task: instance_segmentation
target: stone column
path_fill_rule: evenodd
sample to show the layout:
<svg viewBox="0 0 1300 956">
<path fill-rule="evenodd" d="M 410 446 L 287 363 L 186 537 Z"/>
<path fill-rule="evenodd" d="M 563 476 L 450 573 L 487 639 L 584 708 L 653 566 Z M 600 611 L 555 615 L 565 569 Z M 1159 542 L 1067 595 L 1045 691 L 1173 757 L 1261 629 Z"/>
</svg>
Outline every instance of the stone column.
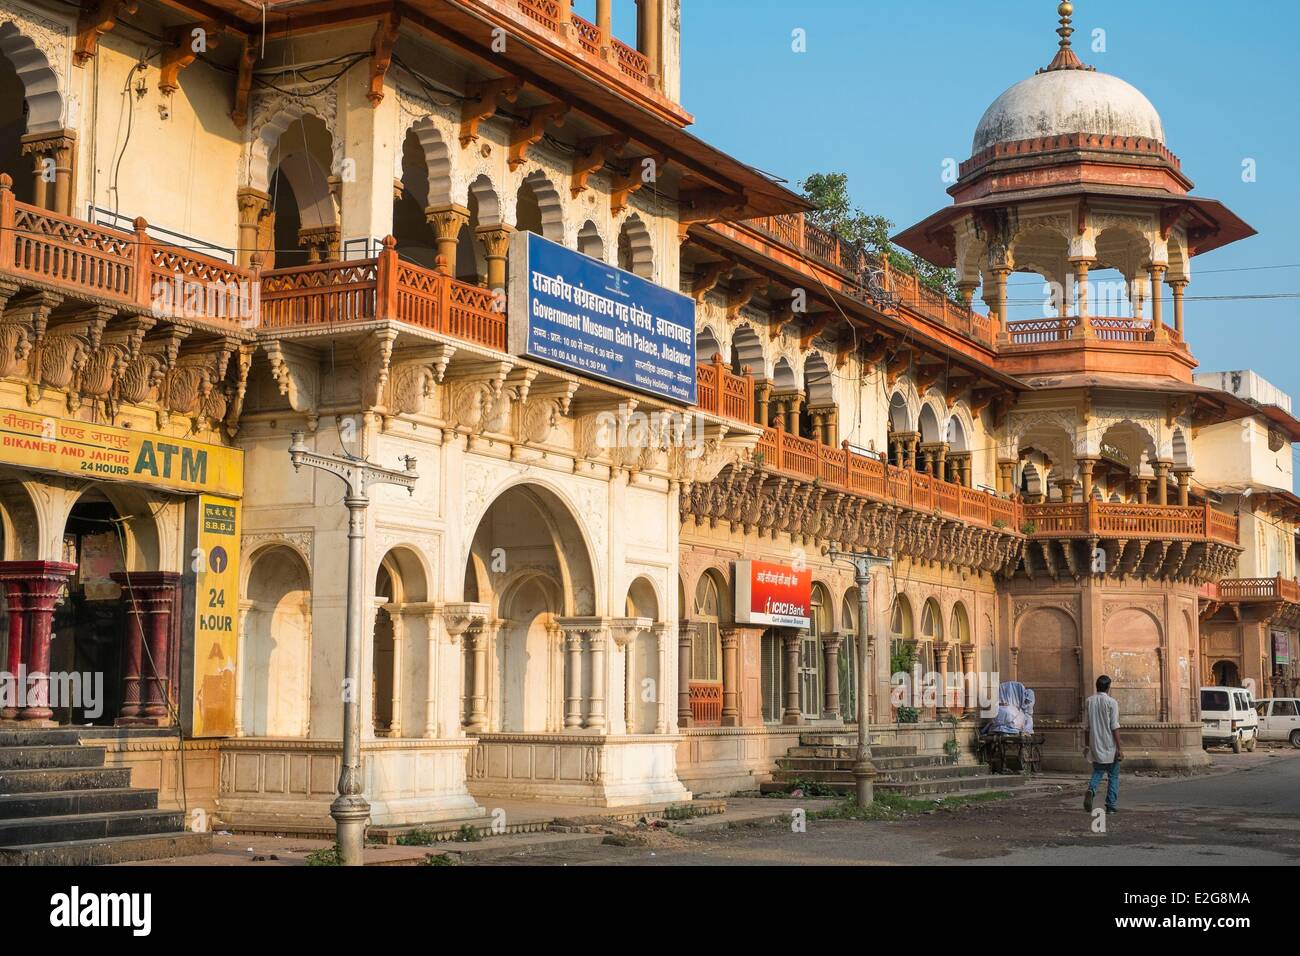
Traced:
<svg viewBox="0 0 1300 956">
<path fill-rule="evenodd" d="M 655 734 L 664 734 L 668 732 L 667 712 L 669 661 L 669 642 L 674 625 L 667 623 L 657 623 L 654 628 L 658 666 L 655 701 L 656 713 Z"/>
<path fill-rule="evenodd" d="M 475 234 L 483 247 L 488 269 L 487 285 L 490 290 L 504 289 L 506 285 L 509 240 L 513 231 L 509 226 L 480 227 Z"/>
<path fill-rule="evenodd" d="M 402 737 L 402 720 L 401 716 L 402 700 L 402 673 L 403 661 L 404 625 L 401 608 L 396 605 L 388 608 L 393 634 L 391 717 L 388 729 L 389 737 Z"/>
<path fill-rule="evenodd" d="M 1193 468 L 1186 466 L 1174 467 L 1173 472 L 1177 480 L 1178 492 L 1178 504 L 1185 507 L 1189 505 L 1190 484 Z"/>
<path fill-rule="evenodd" d="M 740 721 L 738 676 L 738 652 L 740 636 L 738 630 L 733 627 L 722 627 L 720 634 L 722 657 L 722 680 L 723 684 L 721 726 L 740 726 Z"/>
<path fill-rule="evenodd" d="M 951 645 L 949 641 L 939 640 L 933 643 L 933 651 L 938 670 L 939 680 L 939 698 L 937 704 L 936 711 L 940 713 L 947 713 L 951 710 L 950 705 L 951 701 L 948 684 L 948 656 Z"/>
<path fill-rule="evenodd" d="M 1167 265 L 1152 263 L 1149 268 L 1153 331 L 1156 340 L 1163 339 L 1164 328 L 1163 326 L 1162 289 L 1163 278 L 1167 270 Z"/>
<path fill-rule="evenodd" d="M 566 628 L 565 643 L 568 662 L 566 671 L 567 683 L 564 726 L 565 730 L 580 729 L 583 723 L 581 686 L 583 649 L 583 635 L 581 631 Z"/>
<path fill-rule="evenodd" d="M 757 423 L 765 427 L 770 427 L 772 415 L 771 403 L 773 386 L 765 381 L 758 381 L 755 387 L 755 407 Z"/>
<path fill-rule="evenodd" d="M 1156 504 L 1163 505 L 1168 505 L 1168 495 L 1167 478 L 1172 462 L 1165 460 L 1157 460 L 1151 463 L 1155 477 L 1156 487 Z"/>
<path fill-rule="evenodd" d="M 839 632 L 832 632 L 822 637 L 825 678 L 823 713 L 823 720 L 838 720 L 840 715 L 839 656 L 843 637 Z"/>
<path fill-rule="evenodd" d="M 1016 490 L 1014 486 L 1014 471 L 1018 462 L 1013 459 L 999 459 L 997 466 L 998 470 L 998 491 L 1003 494 L 1013 494 Z"/>
<path fill-rule="evenodd" d="M 488 722 L 486 710 L 487 678 L 487 645 L 488 637 L 485 622 L 474 622 L 465 633 L 472 655 L 471 691 L 468 721 L 466 727 L 467 731 L 474 733 L 486 732 Z"/>
<path fill-rule="evenodd" d="M 962 644 L 960 650 L 963 673 L 963 689 L 964 693 L 963 710 L 963 716 L 971 716 L 978 713 L 977 701 L 973 703 L 970 695 L 972 690 L 978 687 L 975 670 L 976 647 L 969 644 Z"/>
<path fill-rule="evenodd" d="M 136 626 L 128 629 L 128 648 L 125 702 L 118 723 L 145 723 L 159 725 L 170 723 L 170 643 L 175 590 L 180 581 L 180 575 L 173 572 L 115 572 L 111 576 L 122 589 L 122 596 L 127 601 L 128 621 L 134 621 Z M 135 681 L 136 713 L 129 713 L 132 677 Z"/>
<path fill-rule="evenodd" d="M 607 637 L 603 628 L 589 632 L 588 643 L 591 666 L 591 689 L 588 712 L 584 728 L 599 733 L 604 732 L 607 726 L 605 705 L 606 689 L 606 647 Z"/>
<path fill-rule="evenodd" d="M 644 19 L 646 28 L 642 52 L 646 57 L 649 63 L 650 79 L 652 85 L 658 88 L 660 84 L 662 68 L 660 62 L 660 7 L 659 0 L 641 0 L 642 6 L 642 15 Z"/>
<path fill-rule="evenodd" d="M 612 41 L 612 0 L 596 0 L 596 24 L 599 35 L 599 44 L 602 57 L 608 60 L 613 58 Z"/>
<path fill-rule="evenodd" d="M 1137 503 L 1142 504 L 1146 504 L 1148 500 L 1148 491 L 1151 479 L 1144 477 L 1140 477 L 1136 479 Z"/>
<path fill-rule="evenodd" d="M 1004 267 L 999 267 L 991 270 L 994 277 L 994 301 L 991 306 L 996 305 L 996 309 L 991 309 L 991 317 L 994 318 L 995 332 L 1002 332 L 1005 328 L 1007 317 L 1007 290 L 1008 278 L 1012 270 Z"/>
<path fill-rule="evenodd" d="M 25 610 L 24 577 L 11 575 L 3 570 L 10 562 L 0 562 L 0 579 L 5 589 L 7 610 L 9 625 L 7 638 L 5 687 L 0 688 L 5 706 L 0 710 L 0 719 L 13 720 L 18 716 L 25 688 L 19 678 L 25 662 L 26 618 Z"/>
<path fill-rule="evenodd" d="M 1183 341 L 1184 335 L 1184 296 L 1188 281 L 1184 279 L 1178 279 L 1169 283 L 1172 289 L 1174 312 L 1174 328 L 1178 338 Z"/>
<path fill-rule="evenodd" d="M 436 611 L 429 611 L 424 614 L 426 629 L 426 669 L 424 738 L 431 739 L 441 738 L 443 729 L 438 718 L 437 705 L 437 690 L 441 672 L 441 644 L 439 638 L 441 615 Z"/>
<path fill-rule="evenodd" d="M 238 605 L 239 625 L 236 643 L 236 664 L 234 676 L 235 689 L 234 731 L 236 738 L 245 735 L 242 720 L 244 692 L 244 673 L 246 638 L 251 613 L 255 606 L 252 600 L 241 600 Z"/>
<path fill-rule="evenodd" d="M 18 716 L 20 720 L 36 725 L 52 724 L 53 712 L 49 706 L 49 675 L 51 628 L 54 608 L 60 601 L 68 579 L 76 571 L 77 565 L 60 562 L 35 561 L 10 563 L 9 568 L 12 572 L 24 564 L 27 569 L 24 605 L 27 611 L 28 619 L 25 660 L 27 668 L 28 690 Z"/>
<path fill-rule="evenodd" d="M 1093 260 L 1082 258 L 1072 260 L 1075 276 L 1075 310 L 1079 323 L 1079 331 L 1081 335 L 1090 336 L 1092 332 L 1089 309 L 1088 282 L 1089 271 Z"/>
<path fill-rule="evenodd" d="M 678 639 L 678 662 L 677 719 L 679 728 L 691 726 L 692 718 L 689 683 L 691 674 L 692 652 L 696 629 L 694 624 L 684 621 L 679 624 Z"/>
<path fill-rule="evenodd" d="M 237 193 L 238 215 L 238 264 L 245 268 L 249 267 L 254 254 L 260 252 L 259 240 L 261 219 L 269 212 L 271 199 L 268 193 L 249 187 L 241 187 Z M 274 266 L 273 260 L 269 265 Z"/>
<path fill-rule="evenodd" d="M 785 628 L 781 634 L 785 659 L 784 688 L 784 707 L 782 717 L 782 724 L 795 725 L 805 722 L 800 708 L 799 691 L 799 669 L 800 643 L 803 631 Z"/>
<path fill-rule="evenodd" d="M 425 211 L 427 220 L 435 234 L 437 251 L 436 266 L 439 272 L 452 277 L 456 277 L 458 243 L 461 230 L 470 223 L 470 214 L 467 208 L 453 203 L 444 205 L 427 207 Z"/>
<path fill-rule="evenodd" d="M 27 134 L 21 137 L 21 153 L 33 157 L 33 191 L 34 205 L 64 216 L 72 215 L 72 162 L 77 134 L 69 128 L 55 131 Z"/>
<path fill-rule="evenodd" d="M 1094 482 L 1094 470 L 1099 460 L 1092 458 L 1079 458 L 1078 463 L 1082 485 L 1082 494 L 1085 502 L 1092 496 L 1095 485 Z"/>
</svg>

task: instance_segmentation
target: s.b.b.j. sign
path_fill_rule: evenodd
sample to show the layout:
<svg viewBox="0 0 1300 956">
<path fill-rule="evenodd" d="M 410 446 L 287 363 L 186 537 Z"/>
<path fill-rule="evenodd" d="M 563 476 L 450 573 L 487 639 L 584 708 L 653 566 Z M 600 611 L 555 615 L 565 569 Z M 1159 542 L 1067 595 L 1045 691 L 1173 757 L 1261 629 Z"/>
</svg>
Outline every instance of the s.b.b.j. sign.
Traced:
<svg viewBox="0 0 1300 956">
<path fill-rule="evenodd" d="M 686 405 L 696 403 L 695 317 L 693 300 L 629 273 L 563 247 L 530 232 L 518 232 L 512 237 L 509 300 L 509 342 L 511 352 Z"/>
</svg>

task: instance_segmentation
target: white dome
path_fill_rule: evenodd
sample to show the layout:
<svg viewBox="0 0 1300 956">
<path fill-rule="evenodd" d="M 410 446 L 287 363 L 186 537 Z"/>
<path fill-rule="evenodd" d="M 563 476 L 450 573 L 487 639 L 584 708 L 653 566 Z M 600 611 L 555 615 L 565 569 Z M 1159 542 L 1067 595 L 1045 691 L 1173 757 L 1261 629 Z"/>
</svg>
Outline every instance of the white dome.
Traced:
<svg viewBox="0 0 1300 956">
<path fill-rule="evenodd" d="M 1050 136 L 1079 133 L 1149 138 L 1164 144 L 1164 133 L 1160 116 L 1149 100 L 1132 85 L 1114 76 L 1089 70 L 1063 69 L 1039 73 L 1016 84 L 999 96 L 983 115 L 974 137 L 972 156 L 998 144 Z"/>
</svg>

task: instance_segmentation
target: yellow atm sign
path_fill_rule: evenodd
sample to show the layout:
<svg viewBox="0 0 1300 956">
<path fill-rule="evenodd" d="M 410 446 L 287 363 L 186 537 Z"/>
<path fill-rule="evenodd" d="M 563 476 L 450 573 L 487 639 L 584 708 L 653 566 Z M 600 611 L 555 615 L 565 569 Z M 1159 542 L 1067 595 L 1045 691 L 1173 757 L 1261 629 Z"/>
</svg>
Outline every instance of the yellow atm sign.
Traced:
<svg viewBox="0 0 1300 956">
<path fill-rule="evenodd" d="M 0 412 L 0 463 L 82 477 L 135 482 L 182 492 L 213 492 L 229 496 L 242 496 L 243 452 L 237 449 L 148 432 L 15 411 Z"/>
</svg>

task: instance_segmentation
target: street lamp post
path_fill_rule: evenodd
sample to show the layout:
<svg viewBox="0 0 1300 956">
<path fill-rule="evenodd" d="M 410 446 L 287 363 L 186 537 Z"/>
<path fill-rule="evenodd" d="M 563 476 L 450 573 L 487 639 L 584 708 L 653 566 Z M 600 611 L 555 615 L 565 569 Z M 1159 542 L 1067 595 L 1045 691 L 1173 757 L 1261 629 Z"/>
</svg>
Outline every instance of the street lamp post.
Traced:
<svg viewBox="0 0 1300 956">
<path fill-rule="evenodd" d="M 832 547 L 827 550 L 827 555 L 833 562 L 843 560 L 853 564 L 858 597 L 857 648 L 858 681 L 857 708 L 858 735 L 856 759 L 852 769 L 855 785 L 857 805 L 865 807 L 873 802 L 873 781 L 875 771 L 871 758 L 869 735 L 870 708 L 868 691 L 870 679 L 868 664 L 868 621 L 870 572 L 873 567 L 892 565 L 891 559 L 864 552 L 848 552 Z"/>
<path fill-rule="evenodd" d="M 412 494 L 418 477 L 415 458 L 404 457 L 404 470 L 388 469 L 348 455 L 322 455 L 309 450 L 300 430 L 292 434 L 289 452 L 295 471 L 305 466 L 330 473 L 342 480 L 346 487 L 345 503 L 349 514 L 348 542 L 348 574 L 346 608 L 345 669 L 343 687 L 343 734 L 341 768 L 337 797 L 329 810 L 336 823 L 336 837 L 344 866 L 363 865 L 364 831 L 370 808 L 363 794 L 360 752 L 360 715 L 359 696 L 363 618 L 365 516 L 369 503 L 368 491 L 371 485 L 394 484 L 404 487 Z"/>
</svg>

